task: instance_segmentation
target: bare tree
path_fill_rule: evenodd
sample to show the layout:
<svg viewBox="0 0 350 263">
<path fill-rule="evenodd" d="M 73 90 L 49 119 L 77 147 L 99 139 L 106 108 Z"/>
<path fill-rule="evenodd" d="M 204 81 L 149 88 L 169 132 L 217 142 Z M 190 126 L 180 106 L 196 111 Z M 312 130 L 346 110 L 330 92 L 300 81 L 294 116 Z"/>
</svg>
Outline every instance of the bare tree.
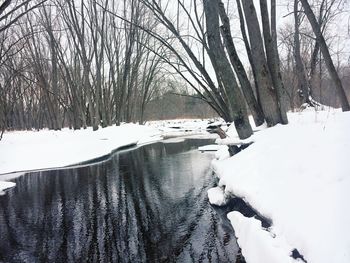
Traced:
<svg viewBox="0 0 350 263">
<path fill-rule="evenodd" d="M 253 90 L 244 67 L 237 53 L 232 37 L 229 18 L 228 17 L 223 3 L 219 0 L 219 12 L 223 25 L 221 26 L 221 30 L 226 48 L 232 65 L 237 75 L 244 95 L 247 103 L 254 119 L 256 126 L 261 126 L 264 122 L 264 115 L 260 105 L 255 97 Z"/>
<path fill-rule="evenodd" d="M 281 116 L 281 123 L 286 124 L 288 123 L 288 120 L 286 112 L 285 97 L 286 96 L 281 74 L 280 69 L 279 55 L 277 45 L 276 19 L 276 0 L 271 0 L 271 24 L 269 18 L 269 14 L 266 0 L 260 0 L 260 8 L 261 12 L 263 33 L 267 63 L 271 77 L 271 79 L 277 95 L 279 111 Z"/>
<path fill-rule="evenodd" d="M 319 43 L 321 52 L 322 52 L 328 71 L 331 76 L 336 88 L 339 97 L 341 101 L 342 109 L 344 111 L 350 111 L 350 106 L 345 92 L 341 81 L 335 67 L 332 59 L 327 45 L 322 33 L 320 26 L 317 21 L 315 16 L 307 0 L 301 0 L 305 13 L 311 25 L 313 30 L 316 37 L 316 41 Z"/>
<path fill-rule="evenodd" d="M 0 32 L 5 30 L 9 28 L 14 24 L 21 18 L 33 10 L 41 6 L 41 5 L 47 1 L 48 0 L 43 0 L 36 3 L 35 2 L 35 1 L 30 0 L 26 0 L 21 2 L 17 2 L 13 4 L 13 0 L 5 0 L 0 6 L 0 21 L 3 25 L 0 26 Z"/>
<path fill-rule="evenodd" d="M 167 58 L 162 56 L 162 59 L 173 69 L 199 94 L 200 98 L 204 100 L 222 117 L 227 121 L 232 121 L 233 119 L 228 105 L 227 94 L 223 93 L 215 84 L 212 78 L 205 67 L 205 59 L 203 55 L 201 63 L 201 58 L 197 57 L 194 52 L 186 41 L 186 38 L 181 35 L 179 31 L 166 15 L 161 6 L 156 3 L 156 1 L 142 1 L 142 3 L 150 10 L 157 19 L 178 41 L 178 42 L 187 56 L 183 56 L 182 52 L 174 48 L 174 43 L 168 41 L 172 38 L 162 36 L 149 29 L 142 27 L 142 29 L 148 32 L 172 53 L 174 58 Z M 189 24 L 193 25 L 193 30 L 195 31 L 199 41 L 202 46 L 204 51 L 208 51 L 204 29 L 199 17 L 196 3 L 194 4 L 195 20 L 193 20 L 187 8 L 179 0 L 179 5 L 189 20 Z M 187 71 L 196 83 L 190 80 L 188 76 L 184 75 L 183 68 Z M 172 60 L 176 58 L 176 62 Z"/>
<path fill-rule="evenodd" d="M 252 61 L 254 65 L 256 72 L 256 76 L 258 84 L 258 90 L 260 102 L 265 116 L 266 121 L 269 126 L 273 126 L 278 123 L 282 123 L 284 122 L 282 117 L 277 95 L 273 85 L 268 65 L 266 60 L 263 41 L 261 37 L 261 32 L 255 8 L 254 4 L 252 0 L 244 0 L 242 3 L 248 30 L 252 55 Z"/>
<path fill-rule="evenodd" d="M 299 1 L 295 0 L 294 3 L 294 38 L 294 54 L 296 70 L 297 80 L 298 78 L 299 95 L 300 95 L 302 99 L 302 103 L 306 103 L 310 105 L 313 105 L 310 95 L 310 90 L 308 82 L 306 75 L 306 71 L 302 60 L 301 53 L 300 32 L 299 30 L 301 22 L 301 18 L 302 18 L 301 14 L 299 11 L 298 5 Z"/>
<path fill-rule="evenodd" d="M 229 102 L 232 112 L 234 124 L 241 138 L 246 138 L 252 135 L 252 130 L 249 124 L 248 115 L 247 115 L 243 98 L 238 86 L 234 73 L 228 60 L 220 37 L 219 24 L 219 5 L 218 1 L 204 0 L 204 8 L 206 19 L 207 36 L 209 49 L 209 56 L 216 72 L 219 77 L 218 82 L 219 80 L 228 96 Z"/>
</svg>

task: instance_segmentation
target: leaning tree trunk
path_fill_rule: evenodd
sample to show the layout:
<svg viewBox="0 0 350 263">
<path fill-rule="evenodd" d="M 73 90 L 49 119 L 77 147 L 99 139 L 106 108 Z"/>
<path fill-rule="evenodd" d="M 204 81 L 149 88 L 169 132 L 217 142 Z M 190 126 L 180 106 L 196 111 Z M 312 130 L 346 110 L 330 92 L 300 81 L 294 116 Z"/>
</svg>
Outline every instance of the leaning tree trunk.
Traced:
<svg viewBox="0 0 350 263">
<path fill-rule="evenodd" d="M 239 16 L 240 24 L 240 28 L 245 47 L 250 65 L 251 65 L 252 74 L 253 74 L 255 88 L 257 100 L 260 105 L 261 105 L 260 101 L 259 90 L 258 86 L 259 84 L 257 80 L 257 77 L 255 65 L 254 65 L 252 57 L 252 53 L 250 47 L 249 40 L 246 31 L 244 17 L 240 0 L 236 0 L 237 7 Z"/>
<path fill-rule="evenodd" d="M 252 0 L 244 0 L 242 3 L 248 29 L 252 54 L 252 59 L 255 66 L 259 92 L 261 106 L 263 110 L 265 117 L 268 126 L 273 126 L 279 123 L 283 123 L 281 116 L 277 98 L 276 92 L 273 88 L 273 86 L 269 70 L 265 56 L 264 48 L 263 42 L 261 37 L 261 33 L 255 7 Z"/>
<path fill-rule="evenodd" d="M 319 42 L 315 41 L 315 43 L 311 57 L 310 64 L 310 69 L 308 78 L 309 84 L 309 92 L 312 99 L 313 97 L 313 88 L 315 80 L 316 68 L 317 64 L 317 60 L 320 53 L 320 47 Z M 323 0 L 320 7 L 318 19 L 318 23 L 321 29 L 322 34 L 323 33 L 326 25 L 327 21 L 326 17 L 329 9 L 325 7 L 327 0 Z M 321 63 L 321 56 L 320 58 L 320 65 Z"/>
<path fill-rule="evenodd" d="M 226 13 L 224 5 L 221 0 L 219 2 L 219 12 L 222 23 L 221 30 L 224 41 L 226 48 L 228 54 L 232 65 L 236 73 L 240 83 L 242 91 L 254 119 L 256 126 L 261 126 L 264 122 L 264 115 L 261 108 L 254 95 L 253 89 L 251 85 L 243 65 L 238 55 L 232 38 L 229 19 Z"/>
<path fill-rule="evenodd" d="M 341 81 L 332 60 L 329 50 L 322 33 L 320 27 L 312 10 L 307 0 L 301 0 L 305 13 L 312 27 L 314 33 L 316 37 L 316 41 L 319 43 L 322 54 L 329 73 L 336 87 L 341 103 L 343 111 L 350 111 L 350 106 L 344 89 Z"/>
<path fill-rule="evenodd" d="M 250 137 L 253 132 L 249 122 L 248 116 L 244 99 L 236 81 L 234 73 L 228 60 L 221 40 L 219 26 L 219 4 L 218 0 L 203 0 L 206 20 L 207 34 L 208 44 L 210 51 L 209 53 L 212 64 L 216 73 L 219 78 L 218 81 L 221 81 L 228 96 L 233 118 L 234 124 L 240 138 L 243 139 Z"/>
<path fill-rule="evenodd" d="M 299 30 L 300 22 L 300 16 L 298 10 L 298 0 L 294 0 L 294 18 L 295 22 L 294 31 L 294 52 L 295 64 L 299 95 L 300 93 L 302 99 L 302 103 L 305 103 L 310 104 L 309 95 L 309 90 L 308 83 L 305 72 L 305 68 L 301 57 L 300 44 L 300 34 Z"/>
<path fill-rule="evenodd" d="M 279 63 L 279 57 L 277 45 L 276 24 L 276 4 L 274 0 L 271 1 L 271 28 L 270 30 L 269 13 L 268 15 L 267 0 L 260 0 L 260 5 L 262 21 L 263 33 L 267 62 L 271 76 L 272 82 L 276 92 L 282 124 L 287 124 L 288 120 L 286 112 L 285 99 L 286 95 L 281 75 Z"/>
</svg>

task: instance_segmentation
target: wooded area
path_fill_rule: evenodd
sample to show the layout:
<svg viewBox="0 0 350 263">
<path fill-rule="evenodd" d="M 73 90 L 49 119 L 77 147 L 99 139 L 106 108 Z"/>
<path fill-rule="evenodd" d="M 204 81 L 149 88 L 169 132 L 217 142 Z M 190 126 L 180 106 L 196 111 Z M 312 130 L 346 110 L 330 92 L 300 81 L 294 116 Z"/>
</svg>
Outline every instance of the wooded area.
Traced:
<svg viewBox="0 0 350 263">
<path fill-rule="evenodd" d="M 206 103 L 225 121 L 233 122 L 241 138 L 248 138 L 253 132 L 247 116 L 251 114 L 257 126 L 265 122 L 269 126 L 288 123 L 286 111 L 298 109 L 302 104 L 320 108 L 323 104 L 349 110 L 350 54 L 331 46 L 338 32 L 332 32 L 332 24 L 349 11 L 347 0 L 298 0 L 285 2 L 286 22 L 277 29 L 277 14 L 276 0 L 242 0 L 231 1 L 217 0 L 123 0 L 119 1 L 105 0 L 37 0 L 16 1 L 0 1 L 0 130 L 35 129 L 47 128 L 56 130 L 66 127 L 77 129 L 91 126 L 95 129 L 125 122 L 145 122 L 147 106 L 152 118 L 158 118 L 156 112 L 162 111 L 158 102 L 170 93 L 193 97 Z M 171 107 L 177 112 L 176 103 L 170 103 L 164 107 Z M 350 35 L 350 29 L 344 34 Z"/>
</svg>

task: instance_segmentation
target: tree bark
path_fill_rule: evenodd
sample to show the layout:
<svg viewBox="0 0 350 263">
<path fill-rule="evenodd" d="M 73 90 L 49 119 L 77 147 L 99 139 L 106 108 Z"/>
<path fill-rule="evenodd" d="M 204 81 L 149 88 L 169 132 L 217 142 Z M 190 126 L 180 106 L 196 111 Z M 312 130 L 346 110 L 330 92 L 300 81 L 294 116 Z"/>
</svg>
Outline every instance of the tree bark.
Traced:
<svg viewBox="0 0 350 263">
<path fill-rule="evenodd" d="M 250 40 L 250 44 L 252 53 L 252 59 L 256 69 L 256 74 L 258 85 L 261 106 L 263 110 L 265 117 L 268 126 L 273 126 L 279 123 L 283 123 L 281 116 L 276 93 L 273 86 L 268 66 L 266 61 L 263 42 L 261 37 L 261 33 L 255 7 L 252 0 L 243 0 L 243 8 L 245 15 Z"/>
<path fill-rule="evenodd" d="M 227 94 L 231 108 L 234 124 L 238 134 L 242 140 L 251 136 L 253 132 L 249 122 L 248 116 L 243 97 L 236 81 L 234 73 L 226 56 L 224 48 L 221 40 L 219 28 L 219 4 L 218 0 L 203 0 L 206 20 L 207 34 L 208 44 L 210 51 L 209 55 L 213 65 L 214 69 L 219 77 L 218 81 L 221 81 L 224 87 L 224 90 Z"/>
<path fill-rule="evenodd" d="M 47 13 L 45 6 L 43 9 L 46 21 L 46 30 L 49 36 L 48 41 L 51 53 L 51 83 L 53 95 L 52 108 L 53 106 L 53 121 L 54 127 L 52 127 L 56 130 L 60 130 L 61 128 L 60 108 L 59 105 L 59 98 L 58 75 L 58 64 L 57 53 L 56 42 L 52 26 L 52 20 L 51 13 Z"/>
<path fill-rule="evenodd" d="M 264 122 L 264 115 L 261 108 L 256 99 L 254 95 L 253 90 L 243 65 L 238 55 L 232 38 L 229 19 L 226 13 L 224 5 L 221 0 L 219 2 L 219 12 L 221 20 L 223 24 L 221 27 L 221 31 L 224 41 L 224 43 L 232 65 L 237 75 L 244 95 L 247 103 L 254 119 L 256 126 L 261 126 Z"/>
<path fill-rule="evenodd" d="M 306 103 L 310 104 L 309 101 L 309 89 L 307 80 L 305 72 L 305 68 L 301 57 L 300 44 L 300 34 L 299 30 L 300 22 L 300 17 L 298 7 L 298 0 L 294 0 L 294 18 L 295 22 L 294 27 L 294 49 L 295 67 L 297 78 L 298 88 L 298 92 L 300 96 L 302 99 L 302 103 Z"/>
<path fill-rule="evenodd" d="M 276 22 L 276 5 L 275 0 L 271 0 L 271 31 L 270 26 L 267 4 L 266 0 L 260 0 L 260 5 L 262 21 L 263 33 L 267 62 L 271 76 L 272 82 L 275 89 L 277 95 L 278 103 L 281 119 L 282 124 L 287 124 L 288 120 L 286 112 L 285 99 L 286 96 L 284 86 L 281 75 L 279 64 L 279 57 L 277 45 Z"/>
<path fill-rule="evenodd" d="M 314 33 L 316 37 L 316 41 L 319 43 L 322 54 L 329 73 L 336 87 L 337 92 L 340 99 L 343 111 L 350 111 L 350 106 L 344 89 L 341 81 L 335 67 L 330 54 L 328 47 L 321 31 L 321 29 L 311 8 L 307 0 L 301 0 L 305 13 L 312 27 Z"/>
<path fill-rule="evenodd" d="M 236 0 L 237 7 L 239 16 L 240 23 L 240 27 L 242 36 L 245 46 L 249 62 L 251 66 L 251 68 L 253 75 L 257 101 L 261 106 L 260 100 L 258 84 L 259 86 L 257 79 L 256 69 L 252 58 L 252 53 L 250 47 L 249 40 L 246 31 L 244 17 L 242 8 L 240 0 Z"/>
</svg>

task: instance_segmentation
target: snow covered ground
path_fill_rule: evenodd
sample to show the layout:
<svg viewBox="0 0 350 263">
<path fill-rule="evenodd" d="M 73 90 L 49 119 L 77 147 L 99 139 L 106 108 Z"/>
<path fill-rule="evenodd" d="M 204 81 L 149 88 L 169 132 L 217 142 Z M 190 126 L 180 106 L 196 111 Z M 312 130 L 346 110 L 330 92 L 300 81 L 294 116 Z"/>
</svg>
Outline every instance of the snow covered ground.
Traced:
<svg viewBox="0 0 350 263">
<path fill-rule="evenodd" d="M 222 120 L 216 120 L 188 119 L 178 119 L 174 120 L 151 121 L 147 122 L 146 125 L 159 129 L 163 134 L 165 138 L 182 136 L 186 133 L 186 136 L 193 135 L 193 136 L 198 135 L 205 133 L 209 123 L 212 125 L 220 125 L 224 126 L 227 124 Z"/>
<path fill-rule="evenodd" d="M 112 151 L 123 146 L 136 144 L 141 140 L 145 141 L 159 138 L 161 134 L 158 130 L 143 126 L 129 124 L 118 127 L 115 126 L 101 129 L 93 132 L 91 128 L 74 131 L 75 130 L 64 129 L 61 131 L 52 131 L 48 130 L 38 131 L 21 131 L 5 133 L 0 143 L 0 174 L 19 171 L 60 167 L 74 164 L 89 160 L 109 154 Z"/>
<path fill-rule="evenodd" d="M 308 111 L 301 113 L 294 113 L 289 115 L 290 124 L 285 126 L 281 125 L 257 132 L 252 139 L 254 143 L 246 149 L 233 157 L 222 160 L 213 160 L 212 166 L 220 180 L 218 185 L 225 191 L 213 190 L 208 193 L 212 203 L 220 205 L 231 195 L 239 196 L 262 215 L 272 220 L 272 226 L 268 229 L 261 228 L 261 222 L 254 218 L 247 218 L 238 212 L 231 212 L 228 216 L 234 228 L 239 244 L 248 263 L 261 262 L 296 262 L 290 256 L 293 249 L 297 249 L 308 263 L 336 262 L 341 263 L 350 262 L 350 212 L 347 203 L 350 199 L 350 170 L 348 164 L 350 153 L 350 113 L 342 113 L 338 111 L 327 111 L 321 112 Z M 223 157 L 217 154 L 218 159 Z M 297 262 L 303 262 L 299 258 Z"/>
</svg>

